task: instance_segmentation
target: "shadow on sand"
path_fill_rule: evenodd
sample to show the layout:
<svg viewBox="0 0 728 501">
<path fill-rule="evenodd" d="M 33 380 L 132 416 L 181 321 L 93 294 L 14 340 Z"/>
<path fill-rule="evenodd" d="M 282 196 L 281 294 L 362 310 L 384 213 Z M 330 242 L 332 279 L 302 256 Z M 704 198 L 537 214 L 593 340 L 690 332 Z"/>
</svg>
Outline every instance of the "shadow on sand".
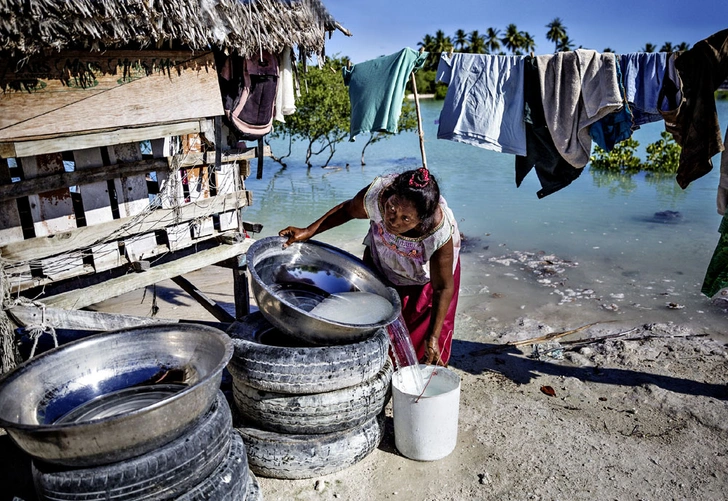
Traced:
<svg viewBox="0 0 728 501">
<path fill-rule="evenodd" d="M 582 381 L 613 385 L 636 386 L 651 384 L 670 391 L 690 395 L 705 396 L 728 401 L 728 384 L 712 384 L 681 378 L 617 368 L 583 367 L 575 367 L 527 358 L 516 347 L 467 341 L 455 339 L 453 343 L 450 364 L 454 367 L 474 375 L 490 372 L 501 374 L 517 384 L 526 384 L 543 375 L 573 377 Z"/>
</svg>

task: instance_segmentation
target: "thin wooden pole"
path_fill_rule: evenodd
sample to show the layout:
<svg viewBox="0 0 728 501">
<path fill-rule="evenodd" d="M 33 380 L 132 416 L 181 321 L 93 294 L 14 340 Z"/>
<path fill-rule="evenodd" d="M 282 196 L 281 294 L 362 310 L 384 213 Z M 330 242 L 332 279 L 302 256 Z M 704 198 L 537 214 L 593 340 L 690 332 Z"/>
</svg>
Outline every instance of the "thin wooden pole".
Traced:
<svg viewBox="0 0 728 501">
<path fill-rule="evenodd" d="M 416 111 L 417 116 L 418 126 L 419 141 L 422 159 L 422 166 L 427 170 L 427 165 L 424 141 L 424 133 L 422 125 L 422 120 L 419 102 L 419 98 L 417 90 L 416 81 L 414 72 L 412 72 L 411 77 L 411 81 L 412 85 Z"/>
</svg>

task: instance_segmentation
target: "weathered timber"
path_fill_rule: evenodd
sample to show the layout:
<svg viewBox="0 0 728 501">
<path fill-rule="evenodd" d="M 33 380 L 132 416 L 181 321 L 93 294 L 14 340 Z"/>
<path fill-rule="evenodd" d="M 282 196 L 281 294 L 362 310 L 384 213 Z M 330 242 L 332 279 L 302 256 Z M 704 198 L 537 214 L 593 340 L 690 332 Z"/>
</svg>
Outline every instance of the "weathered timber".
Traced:
<svg viewBox="0 0 728 501">
<path fill-rule="evenodd" d="M 0 142 L 0 157 L 5 158 L 30 157 L 35 155 L 52 153 L 142 141 L 186 134 L 199 133 L 201 120 L 194 120 L 175 123 L 168 123 L 143 127 L 123 128 L 111 128 L 99 130 L 92 133 L 67 136 L 55 136 L 19 142 Z"/>
<path fill-rule="evenodd" d="M 164 264 L 156 266 L 143 273 L 134 273 L 106 281 L 93 286 L 60 294 L 39 300 L 48 306 L 67 309 L 79 309 L 167 279 L 183 275 L 246 252 L 252 243 L 253 239 L 247 239 L 241 243 L 230 245 L 223 244 L 208 250 L 198 252 L 186 257 Z"/>
<path fill-rule="evenodd" d="M 0 247 L 0 254 L 5 259 L 12 262 L 21 262 L 40 259 L 67 252 L 88 247 L 104 240 L 123 229 L 123 236 L 146 233 L 156 229 L 162 229 L 172 221 L 177 222 L 188 221 L 214 213 L 222 212 L 236 207 L 236 204 L 243 206 L 250 203 L 251 193 L 243 190 L 239 192 L 205 199 L 193 204 L 184 205 L 177 208 L 163 209 L 157 209 L 132 224 L 133 218 L 124 218 L 92 226 L 78 228 L 74 230 L 45 237 L 38 237 L 8 244 Z"/>
<path fill-rule="evenodd" d="M 254 147 L 243 150 L 232 150 L 222 151 L 221 156 L 221 163 L 241 162 L 241 174 L 246 178 L 250 176 L 250 167 L 249 162 L 242 162 L 244 160 L 250 160 L 258 157 L 258 147 Z M 178 162 L 181 168 L 203 165 L 215 165 L 215 151 L 208 151 L 206 152 L 189 152 Z M 263 146 L 263 156 L 271 156 L 271 149 L 269 145 Z"/>
<path fill-rule="evenodd" d="M 37 306 L 14 306 L 5 310 L 19 326 L 46 325 L 56 328 L 101 331 L 105 331 L 151 324 L 178 322 L 177 320 L 161 319 L 146 317 L 79 310 L 70 310 L 48 307 L 44 308 Z"/>
<path fill-rule="evenodd" d="M 131 176 L 159 170 L 168 169 L 169 165 L 167 159 L 147 159 L 133 162 L 116 164 L 99 168 L 81 169 L 70 172 L 60 172 L 55 174 L 42 176 L 5 185 L 0 185 L 0 201 L 10 200 L 43 192 L 51 191 L 77 185 L 83 185 L 106 181 L 123 176 Z"/>
<path fill-rule="evenodd" d="M 231 323 L 236 320 L 232 315 L 214 301 L 207 296 L 193 284 L 183 277 L 181 276 L 172 277 L 172 281 L 181 288 L 217 319 L 221 322 Z"/>
<path fill-rule="evenodd" d="M 47 54 L 34 59 L 20 69 L 18 75 L 11 70 L 1 73 L 4 80 L 15 78 L 21 83 L 33 79 L 41 83 L 27 90 L 9 82 L 0 96 L 0 142 L 16 142 L 60 135 L 70 136 L 109 129 L 185 121 L 220 115 L 224 113 L 214 58 L 211 52 L 103 51 Z M 81 78 L 68 78 L 65 71 L 69 63 L 86 69 Z"/>
</svg>

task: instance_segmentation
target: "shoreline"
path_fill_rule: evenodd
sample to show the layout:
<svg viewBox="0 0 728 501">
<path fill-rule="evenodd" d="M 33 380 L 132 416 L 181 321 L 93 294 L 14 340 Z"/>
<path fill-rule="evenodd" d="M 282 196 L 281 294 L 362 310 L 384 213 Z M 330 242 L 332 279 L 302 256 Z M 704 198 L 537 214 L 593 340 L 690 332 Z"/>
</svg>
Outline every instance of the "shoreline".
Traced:
<svg viewBox="0 0 728 501">
<path fill-rule="evenodd" d="M 265 499 L 382 501 L 389 500 L 435 499 L 439 501 L 484 500 L 623 499 L 722 499 L 728 479 L 728 386 L 728 351 L 724 331 L 708 330 L 693 320 L 681 321 L 681 310 L 643 311 L 641 318 L 625 315 L 626 307 L 613 311 L 600 307 L 608 301 L 584 294 L 570 302 L 538 282 L 529 266 L 504 265 L 499 253 L 485 277 L 463 276 L 450 367 L 461 379 L 457 447 L 448 457 L 428 463 L 409 460 L 396 451 L 391 400 L 385 410 L 384 439 L 372 453 L 343 471 L 302 480 L 282 480 L 257 476 Z M 156 298 L 150 290 L 139 290 L 94 306 L 97 311 L 146 314 L 154 301 L 162 318 L 213 320 L 212 316 L 171 281 L 166 280 L 156 285 Z M 230 311 L 234 304 L 230 270 L 213 267 L 186 276 L 197 288 Z M 359 244 L 350 242 L 339 246 L 356 255 Z M 463 259 L 484 259 L 478 251 L 463 253 Z M 550 335 L 552 339 L 538 343 L 532 340 Z M 576 296 L 580 289 L 573 283 L 569 284 Z M 576 268 L 565 268 L 564 274 L 573 274 Z"/>
</svg>

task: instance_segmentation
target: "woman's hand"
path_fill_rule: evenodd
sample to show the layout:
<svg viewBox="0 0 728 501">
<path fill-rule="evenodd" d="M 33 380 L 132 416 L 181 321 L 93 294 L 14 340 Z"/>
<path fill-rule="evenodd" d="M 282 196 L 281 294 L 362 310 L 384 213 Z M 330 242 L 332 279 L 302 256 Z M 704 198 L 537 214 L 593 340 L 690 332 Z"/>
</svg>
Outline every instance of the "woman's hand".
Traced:
<svg viewBox="0 0 728 501">
<path fill-rule="evenodd" d="M 422 362 L 429 365 L 444 365 L 441 356 L 440 350 L 438 344 L 438 339 L 431 336 L 429 336 L 425 348 L 424 356 Z"/>
<path fill-rule="evenodd" d="M 315 233 L 307 228 L 300 228 L 289 226 L 279 232 L 279 236 L 288 238 L 288 240 L 284 243 L 283 247 L 285 248 L 293 243 L 298 242 L 305 241 L 311 238 Z"/>
</svg>

